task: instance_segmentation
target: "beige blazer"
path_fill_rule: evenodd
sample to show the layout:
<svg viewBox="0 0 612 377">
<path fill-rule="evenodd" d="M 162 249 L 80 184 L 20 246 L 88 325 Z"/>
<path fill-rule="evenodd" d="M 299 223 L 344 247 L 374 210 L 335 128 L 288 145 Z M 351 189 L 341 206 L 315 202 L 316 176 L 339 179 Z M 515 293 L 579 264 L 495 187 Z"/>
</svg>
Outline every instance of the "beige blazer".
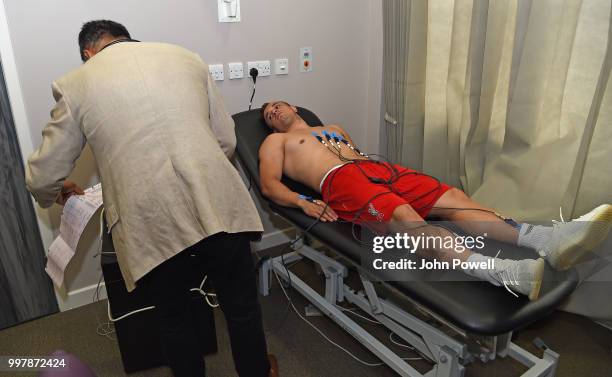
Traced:
<svg viewBox="0 0 612 377">
<path fill-rule="evenodd" d="M 51 113 L 51 120 L 44 129 L 42 145 L 30 156 L 26 170 L 27 188 L 42 207 L 50 207 L 59 195 L 63 182 L 70 174 L 85 143 L 89 143 L 95 156 L 102 185 L 106 219 L 112 236 L 120 267 L 128 289 L 133 290 L 136 281 L 162 262 L 206 237 L 219 232 L 262 232 L 263 228 L 255 206 L 241 178 L 229 159 L 235 148 L 234 123 L 225 108 L 217 88 L 209 75 L 207 66 L 195 53 L 171 44 L 124 42 L 107 47 L 81 66 L 53 83 L 52 88 L 56 104 Z"/>
</svg>

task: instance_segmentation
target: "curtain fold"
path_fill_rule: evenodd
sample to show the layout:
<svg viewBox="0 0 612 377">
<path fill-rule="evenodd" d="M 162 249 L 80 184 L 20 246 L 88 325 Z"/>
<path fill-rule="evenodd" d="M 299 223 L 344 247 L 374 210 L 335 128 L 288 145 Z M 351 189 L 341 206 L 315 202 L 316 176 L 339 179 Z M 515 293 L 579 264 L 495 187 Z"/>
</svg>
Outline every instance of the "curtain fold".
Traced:
<svg viewBox="0 0 612 377">
<path fill-rule="evenodd" d="M 383 93 L 386 114 L 395 120 L 402 120 L 404 113 L 404 101 L 406 89 L 405 70 L 408 57 L 408 41 L 407 37 L 409 33 L 408 22 L 410 15 L 410 0 L 389 0 L 384 2 L 383 12 L 384 22 L 383 36 L 384 40 L 383 57 L 385 68 L 383 72 Z M 399 122 L 388 127 L 386 132 L 388 155 L 390 160 L 398 162 L 402 159 L 403 126 Z"/>
<path fill-rule="evenodd" d="M 451 154 L 447 147 L 449 132 L 447 108 L 448 108 L 446 91 L 449 84 L 449 73 L 451 44 L 453 29 L 453 17 L 454 1 L 432 0 L 428 4 L 428 16 L 425 21 L 428 25 L 428 30 L 426 70 L 426 86 L 425 91 L 427 98 L 424 108 L 423 167 L 423 171 L 433 175 L 444 181 L 450 182 L 448 173 Z"/>
<path fill-rule="evenodd" d="M 387 152 L 392 160 L 425 172 L 462 189 L 475 199 L 507 215 L 526 220 L 548 220 L 557 217 L 561 206 L 566 218 L 579 216 L 601 202 L 612 202 L 612 151 L 606 142 L 612 134 L 609 86 L 612 57 L 610 50 L 610 2 L 603 0 L 514 0 L 500 1 L 478 0 L 443 0 L 417 1 L 388 0 L 384 2 L 384 87 L 386 112 L 398 121 L 397 125 L 387 124 Z"/>
<path fill-rule="evenodd" d="M 13 120 L 1 62 L 0 63 L 0 329 L 45 315 L 57 312 L 58 308 L 51 282 L 44 270 L 45 256 L 32 201 L 26 189 L 23 164 Z"/>
<path fill-rule="evenodd" d="M 612 9 L 611 7 L 608 23 L 607 45 L 600 74 L 586 121 L 576 159 L 564 199 L 564 208 L 570 213 L 582 213 L 589 210 L 593 202 L 603 202 L 611 200 L 609 190 L 612 190 L 612 177 L 610 145 L 612 138 L 612 92 L 611 88 L 612 54 Z"/>
</svg>

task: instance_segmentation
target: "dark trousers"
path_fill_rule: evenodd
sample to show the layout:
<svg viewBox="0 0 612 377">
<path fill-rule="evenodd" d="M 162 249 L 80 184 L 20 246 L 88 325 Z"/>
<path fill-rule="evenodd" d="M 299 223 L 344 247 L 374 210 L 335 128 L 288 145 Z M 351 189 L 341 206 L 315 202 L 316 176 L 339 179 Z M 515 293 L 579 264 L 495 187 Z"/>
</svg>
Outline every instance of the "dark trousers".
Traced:
<svg viewBox="0 0 612 377">
<path fill-rule="evenodd" d="M 255 272 L 247 233 L 219 233 L 205 239 L 174 256 L 157 267 L 144 277 L 149 285 L 153 296 L 153 301 L 159 314 L 162 348 L 175 377 L 194 376 L 200 377 L 205 376 L 205 364 L 196 336 L 194 320 L 190 310 L 191 294 L 190 290 L 195 280 L 200 281 L 206 275 L 216 291 L 218 301 L 226 318 L 235 366 L 239 376 L 268 377 L 270 366 L 268 360 L 260 307 L 258 302 Z"/>
</svg>

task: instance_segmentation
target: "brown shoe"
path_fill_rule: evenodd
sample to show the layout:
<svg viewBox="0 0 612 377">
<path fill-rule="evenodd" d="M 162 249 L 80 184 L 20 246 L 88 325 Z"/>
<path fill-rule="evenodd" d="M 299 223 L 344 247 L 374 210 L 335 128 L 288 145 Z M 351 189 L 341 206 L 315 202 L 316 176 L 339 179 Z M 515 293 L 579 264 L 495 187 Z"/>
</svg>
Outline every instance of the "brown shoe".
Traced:
<svg viewBox="0 0 612 377">
<path fill-rule="evenodd" d="M 269 376 L 272 377 L 279 377 L 279 373 L 278 364 L 277 360 L 275 356 L 271 354 L 269 354 L 268 357 L 270 365 L 270 371 Z"/>
</svg>

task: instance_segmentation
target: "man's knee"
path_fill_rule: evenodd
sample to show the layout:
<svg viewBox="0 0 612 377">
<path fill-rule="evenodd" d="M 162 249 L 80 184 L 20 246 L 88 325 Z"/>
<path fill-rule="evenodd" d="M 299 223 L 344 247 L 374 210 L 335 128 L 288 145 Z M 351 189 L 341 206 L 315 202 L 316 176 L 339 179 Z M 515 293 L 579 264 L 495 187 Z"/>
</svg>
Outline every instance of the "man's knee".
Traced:
<svg viewBox="0 0 612 377">
<path fill-rule="evenodd" d="M 455 202 L 461 202 L 472 201 L 462 190 L 453 187 L 444 194 L 444 195 L 448 201 L 449 200 Z"/>
<path fill-rule="evenodd" d="M 423 220 L 419 214 L 408 204 L 404 204 L 396 207 L 392 214 L 392 222 L 401 222 L 403 223 L 408 222 L 422 222 Z"/>
</svg>

